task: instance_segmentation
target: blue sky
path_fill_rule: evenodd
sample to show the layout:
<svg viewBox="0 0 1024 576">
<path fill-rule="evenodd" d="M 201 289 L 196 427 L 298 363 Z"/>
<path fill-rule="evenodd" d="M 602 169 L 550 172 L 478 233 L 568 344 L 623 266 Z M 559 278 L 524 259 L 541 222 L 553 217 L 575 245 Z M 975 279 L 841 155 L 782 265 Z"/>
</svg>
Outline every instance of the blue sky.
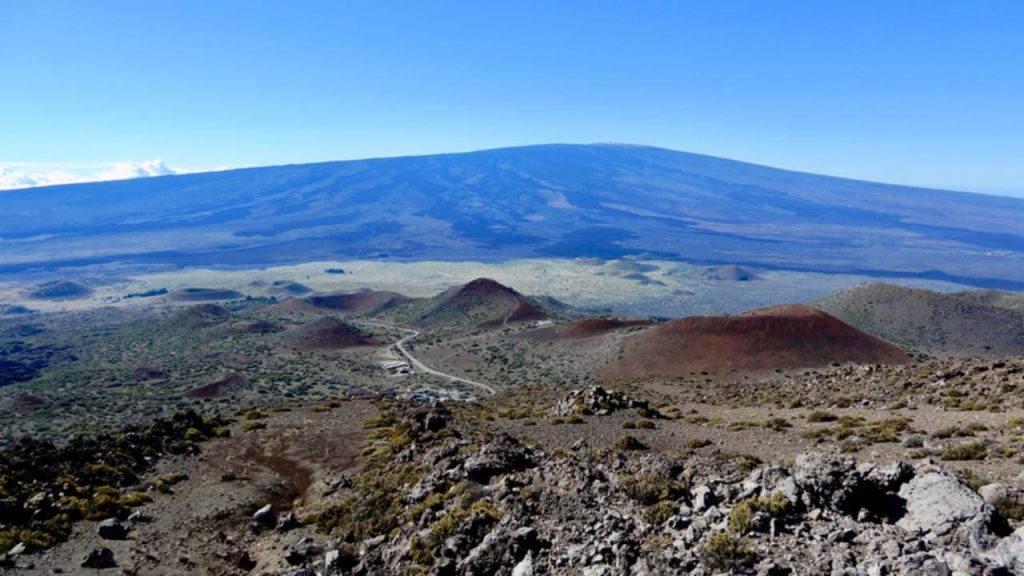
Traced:
<svg viewBox="0 0 1024 576">
<path fill-rule="evenodd" d="M 0 167 L 24 172 L 112 170 L 112 163 L 160 158 L 173 167 L 199 169 L 453 151 L 547 142 L 632 142 L 728 157 L 788 168 L 875 180 L 993 192 L 1024 193 L 1024 1 L 696 1 L 343 1 L 323 2 L 0 0 Z"/>
</svg>

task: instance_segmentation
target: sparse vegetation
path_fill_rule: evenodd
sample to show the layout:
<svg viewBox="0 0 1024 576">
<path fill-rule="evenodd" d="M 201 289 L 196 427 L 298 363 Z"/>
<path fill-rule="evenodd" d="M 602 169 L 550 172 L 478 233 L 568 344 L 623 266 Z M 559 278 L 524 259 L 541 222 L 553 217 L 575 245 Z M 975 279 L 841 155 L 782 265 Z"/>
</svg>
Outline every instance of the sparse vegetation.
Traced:
<svg viewBox="0 0 1024 576">
<path fill-rule="evenodd" d="M 970 442 L 948 448 L 941 453 L 941 460 L 952 461 L 984 460 L 988 455 L 988 450 L 984 442 Z"/>
<path fill-rule="evenodd" d="M 693 439 L 688 441 L 684 443 L 684 448 L 693 450 L 712 445 L 713 443 L 707 439 L 701 438 L 699 439 Z"/>
<path fill-rule="evenodd" d="M 733 572 L 747 568 L 753 565 L 757 559 L 757 555 L 744 539 L 729 533 L 717 533 L 709 536 L 701 549 L 706 563 L 714 570 Z"/>
<path fill-rule="evenodd" d="M 807 422 L 812 423 L 819 423 L 832 422 L 838 420 L 839 417 L 831 412 L 819 410 L 815 410 L 807 415 Z"/>
<path fill-rule="evenodd" d="M 622 435 L 615 441 L 614 446 L 616 449 L 626 451 L 633 451 L 646 450 L 647 446 L 635 437 L 630 435 Z"/>
</svg>

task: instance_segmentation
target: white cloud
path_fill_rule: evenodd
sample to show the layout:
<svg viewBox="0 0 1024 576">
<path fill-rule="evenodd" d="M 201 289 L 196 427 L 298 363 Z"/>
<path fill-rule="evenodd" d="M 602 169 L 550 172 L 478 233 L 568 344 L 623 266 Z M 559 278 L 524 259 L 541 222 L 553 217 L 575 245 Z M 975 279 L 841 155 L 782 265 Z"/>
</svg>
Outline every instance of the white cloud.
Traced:
<svg viewBox="0 0 1024 576">
<path fill-rule="evenodd" d="M 30 166 L 16 168 L 0 166 L 0 191 L 63 184 L 87 182 L 117 180 L 188 173 L 190 170 L 168 166 L 161 158 L 139 162 L 120 162 L 95 166 L 93 171 L 88 173 L 74 173 L 64 170 L 41 171 L 35 170 Z"/>
<path fill-rule="evenodd" d="M 98 174 L 97 180 L 116 180 L 155 176 L 172 175 L 186 172 L 183 170 L 170 167 L 161 159 L 156 159 L 139 162 L 120 162 L 115 164 L 110 170 L 102 172 Z"/>
<path fill-rule="evenodd" d="M 34 187 L 61 184 L 72 183 L 82 181 L 80 176 L 63 171 L 57 171 L 41 173 L 29 173 L 18 171 L 4 167 L 0 167 L 0 190 Z"/>
</svg>

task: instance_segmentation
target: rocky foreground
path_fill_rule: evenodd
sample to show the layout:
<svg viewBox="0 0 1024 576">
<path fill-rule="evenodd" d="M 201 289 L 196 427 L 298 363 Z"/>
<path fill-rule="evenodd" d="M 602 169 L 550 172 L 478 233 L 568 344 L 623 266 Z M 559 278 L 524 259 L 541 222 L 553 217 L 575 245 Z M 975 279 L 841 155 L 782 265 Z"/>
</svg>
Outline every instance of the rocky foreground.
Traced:
<svg viewBox="0 0 1024 576">
<path fill-rule="evenodd" d="M 190 541 L 231 542 L 221 564 L 189 565 L 189 573 L 309 576 L 343 574 L 529 575 L 534 574 L 632 575 L 663 574 L 995 575 L 1024 573 L 1024 491 L 1007 484 L 972 485 L 966 478 L 927 461 L 871 463 L 836 454 L 802 453 L 787 462 L 763 464 L 755 459 L 683 449 L 678 452 L 651 450 L 638 438 L 623 432 L 613 446 L 591 444 L 585 436 L 561 449 L 524 441 L 511 430 L 493 428 L 494 413 L 488 406 L 392 403 L 364 425 L 370 429 L 363 469 L 326 479 L 332 489 L 294 509 L 286 502 L 249 501 L 245 513 L 218 524 L 216 534 L 203 534 L 204 526 L 194 526 Z M 605 418 L 618 411 L 636 411 L 656 422 L 660 414 L 641 400 L 595 388 L 575 392 L 550 407 L 550 416 L 566 420 Z M 107 548 L 99 546 L 78 560 L 84 572 L 120 567 L 124 573 L 139 572 Z M 93 527 L 104 539 L 132 538 L 132 521 L 122 517 L 99 522 Z M 21 548 L 5 559 L 8 567 L 29 564 L 34 556 Z M 190 536 L 168 533 L 167 540 Z M 281 550 L 276 561 L 268 551 Z"/>
<path fill-rule="evenodd" d="M 1017 516 L 1024 500 L 1022 491 L 1006 485 L 987 485 L 976 491 L 961 477 L 929 464 L 914 466 L 902 462 L 856 465 L 851 458 L 817 453 L 802 454 L 790 465 L 757 466 L 747 471 L 651 454 L 625 436 L 616 450 L 593 450 L 582 438 L 570 451 L 546 454 L 504 434 L 479 444 L 461 431 L 442 407 L 411 409 L 392 427 L 402 438 L 377 449 L 388 451 L 387 459 L 357 478 L 353 496 L 334 513 L 321 514 L 319 522 L 340 538 L 323 542 L 328 552 L 291 574 L 344 574 L 417 573 L 442 574 L 713 574 L 722 572 L 760 574 L 1024 574 L 1024 529 L 1013 531 L 1006 516 Z M 374 491 L 393 473 L 409 474 L 408 483 L 387 496 Z M 598 407 L 579 403 L 574 401 L 581 412 L 608 410 L 609 401 Z M 371 518 L 373 512 L 395 512 L 394 518 Z"/>
</svg>

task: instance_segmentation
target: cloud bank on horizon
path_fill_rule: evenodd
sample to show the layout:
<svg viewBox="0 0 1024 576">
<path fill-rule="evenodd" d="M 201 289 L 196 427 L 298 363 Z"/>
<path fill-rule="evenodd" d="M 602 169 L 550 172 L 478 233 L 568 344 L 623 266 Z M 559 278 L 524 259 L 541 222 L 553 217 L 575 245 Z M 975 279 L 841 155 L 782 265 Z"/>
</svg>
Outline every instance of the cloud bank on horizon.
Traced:
<svg viewBox="0 0 1024 576">
<path fill-rule="evenodd" d="M 137 178 L 181 174 L 193 171 L 170 166 L 161 159 L 153 159 L 139 162 L 118 162 L 110 164 L 106 169 L 95 170 L 89 173 L 75 173 L 65 170 L 37 171 L 18 169 L 0 165 L 0 191 L 21 189 L 62 184 L 132 179 Z"/>
</svg>

